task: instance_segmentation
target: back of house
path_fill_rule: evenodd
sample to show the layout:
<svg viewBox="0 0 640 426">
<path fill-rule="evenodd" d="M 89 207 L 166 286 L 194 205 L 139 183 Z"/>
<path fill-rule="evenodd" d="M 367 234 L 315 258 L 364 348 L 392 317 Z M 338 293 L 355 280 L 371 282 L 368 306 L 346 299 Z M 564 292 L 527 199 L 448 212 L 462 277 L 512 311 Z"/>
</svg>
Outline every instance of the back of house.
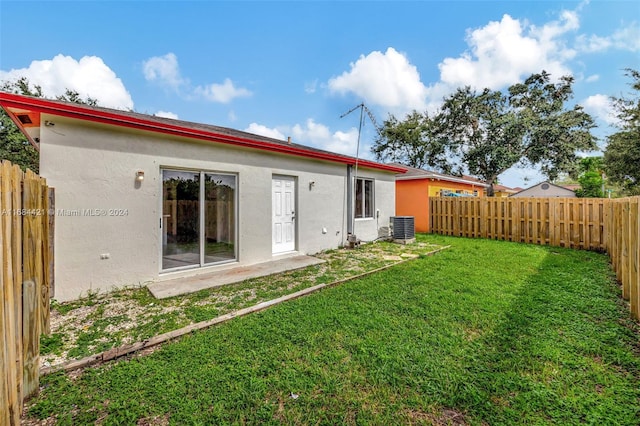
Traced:
<svg viewBox="0 0 640 426">
<path fill-rule="evenodd" d="M 311 254 L 344 245 L 350 232 L 363 240 L 374 240 L 388 227 L 390 217 L 395 215 L 395 174 L 405 171 L 403 167 L 372 162 L 226 128 L 121 111 L 29 97 L 0 92 L 0 103 L 40 152 L 40 173 L 56 191 L 55 240 L 56 299 L 62 301 L 76 298 L 91 291 L 102 291 L 268 261 L 295 253 Z"/>
</svg>

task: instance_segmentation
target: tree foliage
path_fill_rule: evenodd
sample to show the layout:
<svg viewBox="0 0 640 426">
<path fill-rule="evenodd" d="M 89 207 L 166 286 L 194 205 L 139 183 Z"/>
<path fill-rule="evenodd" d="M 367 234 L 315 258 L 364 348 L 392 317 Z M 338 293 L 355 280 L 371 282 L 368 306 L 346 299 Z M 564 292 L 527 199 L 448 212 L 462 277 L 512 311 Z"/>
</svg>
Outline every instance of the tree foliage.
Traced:
<svg viewBox="0 0 640 426">
<path fill-rule="evenodd" d="M 608 142 L 604 156 L 605 170 L 610 181 L 621 185 L 627 195 L 640 195 L 640 74 L 638 70 L 627 69 L 625 74 L 633 80 L 631 86 L 635 93 L 630 97 L 612 98 L 619 122 L 618 126 L 620 130 L 607 138 Z"/>
<path fill-rule="evenodd" d="M 577 196 L 583 198 L 599 198 L 604 197 L 603 158 L 601 157 L 585 157 L 580 160 L 578 168 L 580 173 L 578 177 L 578 182 L 581 187 L 575 191 Z"/>
<path fill-rule="evenodd" d="M 577 161 L 577 152 L 597 149 L 596 140 L 590 131 L 594 126 L 593 119 L 578 105 L 567 109 L 566 104 L 572 96 L 573 77 L 564 76 L 556 83 L 550 82 L 550 74 L 543 71 L 538 74 L 533 74 L 522 83 L 511 85 L 507 94 L 489 89 L 478 92 L 468 87 L 460 88 L 444 99 L 441 109 L 430 121 L 429 132 L 421 139 L 415 138 L 407 142 L 406 133 L 393 132 L 409 122 L 387 121 L 382 132 L 383 137 L 376 141 L 373 150 L 378 160 L 386 160 L 395 156 L 405 161 L 412 160 L 417 164 L 440 166 L 441 171 L 457 174 L 465 172 L 484 180 L 490 185 L 489 194 L 493 194 L 493 184 L 497 182 L 498 176 L 514 165 L 538 167 L 550 179 L 556 178 L 560 172 L 573 172 Z M 415 113 L 410 116 L 411 122 L 420 123 Z M 390 133 L 395 139 L 388 138 Z"/>
<path fill-rule="evenodd" d="M 39 170 L 39 152 L 30 143 L 4 110 L 0 108 L 0 159 L 6 159 L 19 166 L 24 170 L 28 168 L 37 173 Z M 41 86 L 35 85 L 31 85 L 27 78 L 23 77 L 15 81 L 5 81 L 0 84 L 0 90 L 6 92 L 36 97 L 44 97 Z M 66 89 L 64 94 L 55 98 L 58 100 L 73 102 L 93 106 L 97 106 L 97 100 L 89 97 L 83 99 L 77 91 Z"/>
<path fill-rule="evenodd" d="M 389 161 L 401 163 L 410 167 L 421 168 L 428 166 L 440 169 L 447 169 L 448 165 L 443 159 L 445 148 L 436 137 L 434 120 L 427 113 L 423 114 L 413 111 L 402 122 L 392 115 L 385 121 L 372 150 L 376 158 L 385 159 Z"/>
</svg>

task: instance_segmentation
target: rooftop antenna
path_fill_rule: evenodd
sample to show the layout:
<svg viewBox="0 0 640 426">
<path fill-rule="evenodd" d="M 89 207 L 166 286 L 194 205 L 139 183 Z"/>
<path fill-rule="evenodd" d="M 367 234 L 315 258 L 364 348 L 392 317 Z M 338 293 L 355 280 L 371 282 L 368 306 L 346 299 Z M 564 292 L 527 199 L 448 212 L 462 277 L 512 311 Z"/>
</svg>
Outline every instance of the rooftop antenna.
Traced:
<svg viewBox="0 0 640 426">
<path fill-rule="evenodd" d="M 362 101 L 361 103 L 352 108 L 348 111 L 340 116 L 341 119 L 358 109 L 360 109 L 360 113 L 355 160 L 354 171 L 354 187 L 357 183 L 359 156 L 359 150 L 362 128 L 364 124 L 364 113 L 366 112 L 368 116 L 375 128 L 377 133 L 381 135 L 381 131 L 372 113 Z M 352 238 L 348 241 L 353 244 L 357 244 L 357 239 L 355 236 L 355 210 L 354 208 L 353 213 L 349 219 L 351 222 Z M 348 185 L 351 185 L 350 181 Z"/>
</svg>

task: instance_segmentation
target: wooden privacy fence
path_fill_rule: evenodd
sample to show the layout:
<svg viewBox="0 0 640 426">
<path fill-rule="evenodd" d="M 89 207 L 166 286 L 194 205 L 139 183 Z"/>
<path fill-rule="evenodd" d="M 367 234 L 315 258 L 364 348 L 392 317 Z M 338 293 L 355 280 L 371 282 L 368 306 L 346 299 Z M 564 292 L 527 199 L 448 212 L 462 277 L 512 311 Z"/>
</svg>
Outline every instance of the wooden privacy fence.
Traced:
<svg viewBox="0 0 640 426">
<path fill-rule="evenodd" d="M 2 344 L 0 348 L 0 425 L 19 425 L 24 399 L 37 391 L 39 386 L 39 358 L 40 334 L 49 332 L 49 300 L 53 283 L 53 220 L 54 216 L 53 189 L 47 187 L 46 181 L 29 170 L 25 173 L 7 161 L 0 163 L 0 259 L 3 269 L 0 279 L 0 337 Z"/>
<path fill-rule="evenodd" d="M 629 300 L 632 313 L 635 318 L 640 318 L 640 248 L 639 228 L 640 224 L 638 209 L 640 197 L 616 199 L 570 198 L 499 198 L 495 197 L 457 198 L 442 197 L 429 199 L 431 232 L 446 235 L 504 240 L 589 250 L 606 251 L 610 257 L 618 278 L 622 285 L 624 298 Z"/>
<path fill-rule="evenodd" d="M 605 225 L 608 230 L 608 238 L 606 242 L 606 247 L 611 259 L 618 280 L 622 285 L 622 295 L 624 299 L 629 300 L 631 311 L 636 319 L 640 319 L 640 216 L 639 211 L 640 197 L 618 199 L 608 205 L 607 223 Z"/>
</svg>

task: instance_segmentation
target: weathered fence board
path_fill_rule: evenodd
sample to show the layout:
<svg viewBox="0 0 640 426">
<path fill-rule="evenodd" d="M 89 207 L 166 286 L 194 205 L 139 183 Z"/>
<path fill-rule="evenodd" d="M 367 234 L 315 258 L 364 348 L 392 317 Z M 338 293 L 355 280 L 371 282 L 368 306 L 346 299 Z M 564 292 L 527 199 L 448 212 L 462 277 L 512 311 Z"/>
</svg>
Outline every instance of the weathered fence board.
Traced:
<svg viewBox="0 0 640 426">
<path fill-rule="evenodd" d="M 0 425 L 19 425 L 24 399 L 37 392 L 39 385 L 39 344 L 41 331 L 49 331 L 49 289 L 52 284 L 53 244 L 49 224 L 55 219 L 50 214 L 49 197 L 53 195 L 43 179 L 30 171 L 24 173 L 17 167 L 4 160 L 0 165 L 0 259 L 3 269 L 0 279 L 0 340 L 2 344 L 0 351 Z"/>
<path fill-rule="evenodd" d="M 443 197 L 430 199 L 431 232 L 446 235 L 495 239 L 589 250 L 606 251 L 609 255 L 617 278 L 621 285 L 623 298 L 629 301 L 632 315 L 640 320 L 640 224 L 639 209 L 640 197 L 617 199 L 547 198 L 506 198 L 486 197 L 462 199 Z"/>
</svg>

